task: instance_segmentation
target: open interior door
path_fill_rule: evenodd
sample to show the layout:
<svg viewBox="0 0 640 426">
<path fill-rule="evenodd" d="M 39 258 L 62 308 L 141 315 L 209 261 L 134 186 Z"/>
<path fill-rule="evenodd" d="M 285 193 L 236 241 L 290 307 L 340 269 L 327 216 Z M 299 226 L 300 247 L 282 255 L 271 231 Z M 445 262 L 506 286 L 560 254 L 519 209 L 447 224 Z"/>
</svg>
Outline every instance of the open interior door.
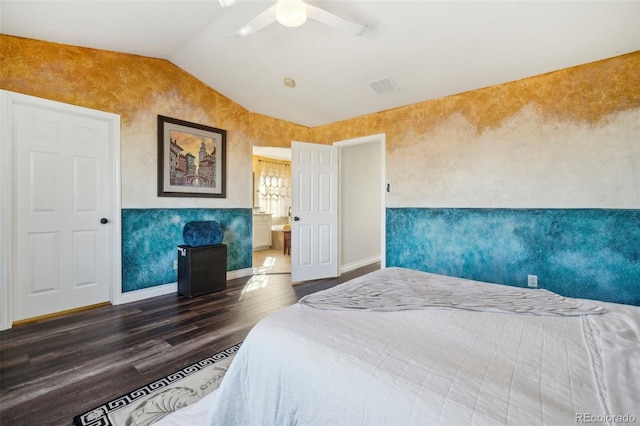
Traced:
<svg viewBox="0 0 640 426">
<path fill-rule="evenodd" d="M 338 258 L 338 148 L 332 145 L 292 142 L 291 178 L 292 182 L 291 263 L 291 274 L 292 282 L 296 282 L 338 276 L 339 267 Z"/>
</svg>

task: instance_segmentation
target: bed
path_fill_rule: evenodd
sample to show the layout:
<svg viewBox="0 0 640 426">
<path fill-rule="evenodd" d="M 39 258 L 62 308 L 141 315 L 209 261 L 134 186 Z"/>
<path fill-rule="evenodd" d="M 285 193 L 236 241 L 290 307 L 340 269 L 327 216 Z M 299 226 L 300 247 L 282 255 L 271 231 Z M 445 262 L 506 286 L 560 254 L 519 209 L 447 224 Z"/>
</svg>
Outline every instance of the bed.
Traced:
<svg viewBox="0 0 640 426">
<path fill-rule="evenodd" d="M 461 279 L 400 268 L 387 268 L 305 297 L 299 302 L 264 319 L 252 329 L 233 361 L 219 389 L 199 403 L 166 418 L 162 424 L 243 425 L 279 425 L 298 424 L 321 425 L 518 425 L 611 424 L 640 422 L 640 307 L 562 297 L 542 289 L 526 289 Z"/>
</svg>

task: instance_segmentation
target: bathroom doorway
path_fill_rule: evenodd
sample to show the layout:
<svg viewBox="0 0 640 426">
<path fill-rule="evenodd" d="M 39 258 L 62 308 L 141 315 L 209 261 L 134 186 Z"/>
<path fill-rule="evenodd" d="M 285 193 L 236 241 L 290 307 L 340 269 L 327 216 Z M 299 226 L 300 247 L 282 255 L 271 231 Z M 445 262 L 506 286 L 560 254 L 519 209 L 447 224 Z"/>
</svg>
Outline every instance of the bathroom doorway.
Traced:
<svg viewBox="0 0 640 426">
<path fill-rule="evenodd" d="M 290 148 L 262 147 L 253 147 L 253 230 L 252 234 L 253 258 L 253 275 L 276 274 L 290 274 L 291 270 L 290 243 L 290 222 L 291 192 L 290 184 L 291 152 Z"/>
<path fill-rule="evenodd" d="M 378 134 L 337 142 L 340 151 L 339 204 L 340 227 L 339 252 L 339 274 L 345 273 L 355 269 L 377 263 L 381 268 L 385 268 L 386 238 L 386 196 L 385 173 L 386 134 Z M 283 253 L 284 249 L 280 243 L 283 236 L 282 227 L 289 222 L 288 207 L 292 204 L 285 204 L 284 217 L 271 214 L 266 217 L 266 221 L 271 220 L 268 227 L 272 230 L 267 242 L 254 238 L 253 262 L 254 274 L 283 273 L 291 273 L 291 257 Z M 258 202 L 259 180 L 256 163 L 261 158 L 291 162 L 291 148 L 254 147 L 254 232 L 260 228 L 265 229 L 267 225 L 257 220 L 260 216 L 261 208 Z M 266 239 L 268 234 L 264 231 L 261 235 Z"/>
</svg>

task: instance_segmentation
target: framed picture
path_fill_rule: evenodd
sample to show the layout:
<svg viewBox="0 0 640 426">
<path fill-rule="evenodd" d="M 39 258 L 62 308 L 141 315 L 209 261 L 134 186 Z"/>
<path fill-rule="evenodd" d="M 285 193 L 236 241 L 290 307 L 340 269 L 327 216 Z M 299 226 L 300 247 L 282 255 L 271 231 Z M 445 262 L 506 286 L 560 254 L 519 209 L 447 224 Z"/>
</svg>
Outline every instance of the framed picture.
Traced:
<svg viewBox="0 0 640 426">
<path fill-rule="evenodd" d="M 158 115 L 158 196 L 167 197 L 204 197 L 225 198 L 226 162 L 226 131 L 220 129 Z"/>
</svg>

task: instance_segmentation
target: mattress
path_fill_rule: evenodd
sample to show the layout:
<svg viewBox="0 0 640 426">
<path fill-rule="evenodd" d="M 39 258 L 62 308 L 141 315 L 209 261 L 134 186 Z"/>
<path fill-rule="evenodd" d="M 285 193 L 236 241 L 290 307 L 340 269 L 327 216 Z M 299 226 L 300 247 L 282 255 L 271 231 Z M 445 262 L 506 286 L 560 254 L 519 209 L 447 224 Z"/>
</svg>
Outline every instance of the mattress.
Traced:
<svg viewBox="0 0 640 426">
<path fill-rule="evenodd" d="M 180 422 L 180 412 L 168 417 L 165 424 L 245 425 L 328 424 L 405 425 L 503 425 L 614 424 L 640 418 L 640 307 L 565 298 L 548 292 L 489 284 L 398 268 L 387 268 L 313 295 L 260 321 L 249 333 L 218 390 L 191 410 L 200 409 L 199 420 Z M 391 304 L 380 299 L 393 299 Z"/>
</svg>

